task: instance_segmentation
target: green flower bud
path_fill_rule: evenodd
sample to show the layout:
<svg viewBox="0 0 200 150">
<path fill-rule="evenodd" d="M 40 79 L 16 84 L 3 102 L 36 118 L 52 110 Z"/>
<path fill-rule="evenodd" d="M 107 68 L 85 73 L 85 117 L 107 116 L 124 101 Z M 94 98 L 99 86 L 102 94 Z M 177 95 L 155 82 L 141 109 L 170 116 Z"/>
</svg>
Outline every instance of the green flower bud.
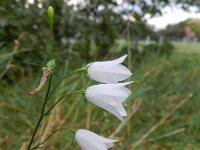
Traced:
<svg viewBox="0 0 200 150">
<path fill-rule="evenodd" d="M 56 64 L 55 59 L 51 59 L 53 60 L 49 60 L 46 64 L 46 68 L 47 67 L 53 70 L 55 68 Z"/>
<path fill-rule="evenodd" d="M 48 16 L 48 20 L 51 30 L 53 29 L 54 19 L 54 14 L 55 16 L 54 10 L 52 6 L 49 6 L 48 10 L 47 11 Z"/>
</svg>

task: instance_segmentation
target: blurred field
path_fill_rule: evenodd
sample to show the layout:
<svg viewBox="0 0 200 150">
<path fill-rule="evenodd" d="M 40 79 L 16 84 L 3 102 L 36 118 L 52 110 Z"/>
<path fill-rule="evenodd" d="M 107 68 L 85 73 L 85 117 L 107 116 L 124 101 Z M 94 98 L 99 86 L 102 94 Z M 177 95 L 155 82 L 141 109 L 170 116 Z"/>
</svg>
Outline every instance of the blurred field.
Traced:
<svg viewBox="0 0 200 150">
<path fill-rule="evenodd" d="M 192 42 L 175 42 L 173 43 L 175 47 L 177 52 L 183 53 L 194 54 L 198 53 L 199 55 L 200 51 L 200 43 Z"/>
<path fill-rule="evenodd" d="M 101 109 L 96 107 L 85 101 L 84 95 L 75 95 L 64 100 L 56 108 L 44 121 L 40 131 L 44 131 L 37 136 L 43 139 L 56 129 L 62 129 L 49 140 L 42 149 L 57 150 L 79 150 L 78 145 L 72 140 L 73 136 L 69 129 L 74 128 L 85 128 L 90 129 L 105 136 L 111 136 L 120 140 L 114 149 L 123 150 L 130 150 L 134 149 L 143 150 L 196 150 L 200 149 L 200 117 L 200 82 L 199 78 L 200 70 L 200 44 L 190 44 L 184 45 L 179 43 L 175 43 L 176 52 L 169 58 L 155 58 L 150 61 L 146 61 L 137 67 L 133 67 L 133 73 L 132 80 L 136 81 L 131 86 L 133 93 L 126 102 L 125 105 L 129 115 L 125 120 L 125 125 L 110 114 Z M 29 139 L 39 116 L 41 104 L 43 100 L 45 88 L 38 96 L 34 97 L 29 96 L 28 92 L 33 89 L 40 79 L 41 73 L 38 67 L 38 72 L 32 76 L 24 77 L 12 84 L 1 82 L 0 87 L 0 116 L 1 120 L 0 127 L 0 149 L 5 150 L 23 150 Z M 74 91 L 92 84 L 84 75 L 78 74 L 63 83 L 58 90 L 57 95 L 48 101 L 49 106 L 59 97 L 67 92 Z M 67 72 L 71 62 L 66 61 L 63 72 Z M 54 76 L 55 80 L 59 77 Z"/>
</svg>

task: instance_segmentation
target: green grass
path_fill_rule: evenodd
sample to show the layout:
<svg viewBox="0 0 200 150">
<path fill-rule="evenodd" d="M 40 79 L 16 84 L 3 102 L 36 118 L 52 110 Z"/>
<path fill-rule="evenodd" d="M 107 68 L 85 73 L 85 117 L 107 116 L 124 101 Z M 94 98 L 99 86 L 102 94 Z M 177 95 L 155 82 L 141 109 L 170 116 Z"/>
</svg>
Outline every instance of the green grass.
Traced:
<svg viewBox="0 0 200 150">
<path fill-rule="evenodd" d="M 198 42 L 199 43 L 189 42 L 175 42 L 173 43 L 177 52 L 181 53 L 194 54 L 198 53 L 199 55 L 200 51 L 200 43 Z"/>
<path fill-rule="evenodd" d="M 131 85 L 133 93 L 125 103 L 126 110 L 131 113 L 137 104 L 141 104 L 128 121 L 114 137 L 120 141 L 114 149 L 123 150 L 132 150 L 135 143 L 139 139 L 151 128 L 157 124 L 162 118 L 180 102 L 192 95 L 190 99 L 165 120 L 163 123 L 144 139 L 143 143 L 139 144 L 135 149 L 140 150 L 159 150 L 163 149 L 176 150 L 196 150 L 200 149 L 200 108 L 200 82 L 199 78 L 200 68 L 198 64 L 200 64 L 200 55 L 197 46 L 188 45 L 181 47 L 178 42 L 176 45 L 177 52 L 168 59 L 162 58 L 155 58 L 132 69 L 134 73 L 132 79 L 136 82 Z M 0 119 L 0 149 L 11 150 L 23 149 L 23 144 L 26 145 L 29 140 L 39 115 L 46 88 L 39 94 L 35 97 L 29 96 L 27 93 L 32 90 L 39 81 L 41 73 L 40 71 L 32 76 L 24 77 L 12 84 L 2 81 L 0 87 Z M 44 149 L 61 150 L 69 149 L 74 150 L 80 149 L 76 143 L 71 140 L 73 136 L 69 129 L 76 128 L 87 128 L 102 135 L 107 136 L 111 135 L 117 129 L 121 122 L 112 115 L 97 107 L 85 101 L 84 95 L 77 95 L 67 98 L 57 107 L 53 113 L 46 118 L 40 131 L 38 137 L 46 136 L 54 130 L 63 126 L 63 129 L 57 134 L 46 144 Z M 61 95 L 67 92 L 85 88 L 92 83 L 82 75 L 77 74 L 62 84 L 54 98 L 49 100 L 48 107 Z M 69 68 L 66 64 L 65 68 Z M 56 76 L 53 80 L 57 80 Z M 46 130 L 48 134 L 44 134 Z M 35 139 L 39 142 L 39 138 Z M 188 53 L 187 49 L 191 50 Z"/>
</svg>

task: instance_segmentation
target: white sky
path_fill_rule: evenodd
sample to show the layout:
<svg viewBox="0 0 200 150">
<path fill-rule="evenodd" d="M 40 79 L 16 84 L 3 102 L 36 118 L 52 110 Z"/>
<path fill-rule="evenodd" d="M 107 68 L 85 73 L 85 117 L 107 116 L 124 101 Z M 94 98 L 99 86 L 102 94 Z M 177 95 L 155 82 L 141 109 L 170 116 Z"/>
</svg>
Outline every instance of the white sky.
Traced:
<svg viewBox="0 0 200 150">
<path fill-rule="evenodd" d="M 167 25 L 171 24 L 175 24 L 185 20 L 189 18 L 200 18 L 200 13 L 191 12 L 191 13 L 185 11 L 179 8 L 173 8 L 167 7 L 163 9 L 163 15 L 158 17 L 154 17 L 147 20 L 148 24 L 155 26 L 155 27 L 157 30 L 160 29 L 164 29 Z"/>
</svg>

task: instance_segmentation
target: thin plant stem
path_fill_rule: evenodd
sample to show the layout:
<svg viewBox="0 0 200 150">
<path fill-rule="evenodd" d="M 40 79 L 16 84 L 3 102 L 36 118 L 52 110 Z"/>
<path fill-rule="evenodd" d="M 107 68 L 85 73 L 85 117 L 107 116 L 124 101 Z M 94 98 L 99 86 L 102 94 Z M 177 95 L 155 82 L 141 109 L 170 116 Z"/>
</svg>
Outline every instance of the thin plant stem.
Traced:
<svg viewBox="0 0 200 150">
<path fill-rule="evenodd" d="M 58 129 L 54 131 L 46 138 L 46 139 L 37 145 L 32 148 L 31 149 L 31 150 L 40 148 L 42 144 L 43 144 L 49 139 L 56 133 L 62 129 Z"/>
<path fill-rule="evenodd" d="M 120 123 L 120 124 L 115 130 L 109 137 L 110 138 L 112 138 L 122 130 L 127 123 L 131 118 L 137 111 L 140 107 L 143 101 L 143 100 L 140 99 L 138 100 L 139 102 L 133 104 L 130 110 L 132 110 L 128 115 L 128 117 L 126 118 L 127 119 Z"/>
<path fill-rule="evenodd" d="M 48 98 L 49 93 L 50 91 L 52 79 L 52 76 L 50 76 L 48 88 L 46 94 L 42 108 L 41 112 L 40 117 L 34 130 L 32 137 L 28 146 L 28 150 L 31 150 L 31 147 L 37 132 L 41 122 L 44 116 L 45 108 Z"/>
<path fill-rule="evenodd" d="M 142 143 L 144 143 L 156 141 L 164 138 L 169 138 L 167 137 L 173 136 L 177 134 L 179 134 L 186 131 L 186 128 L 182 128 L 178 129 L 174 131 L 167 133 L 164 134 L 160 136 L 153 138 L 148 139 L 143 141 Z"/>
<path fill-rule="evenodd" d="M 57 88 L 61 83 L 63 80 L 74 74 L 78 72 L 84 71 L 88 68 L 86 67 L 84 67 L 73 71 L 66 75 L 61 78 L 60 79 L 56 84 L 55 86 L 49 95 L 49 100 L 51 97 L 54 93 Z"/>
<path fill-rule="evenodd" d="M 81 91 L 77 91 L 69 93 L 61 97 L 45 112 L 47 113 L 44 113 L 44 116 L 48 115 L 53 108 L 61 101 L 66 97 L 72 94 L 81 93 L 81 94 L 85 92 L 84 90 L 79 90 Z"/>
<path fill-rule="evenodd" d="M 50 41 L 51 45 L 51 51 L 54 56 L 55 54 L 53 53 L 55 53 L 54 40 L 54 36 L 53 29 L 51 29 L 51 37 Z"/>
</svg>

